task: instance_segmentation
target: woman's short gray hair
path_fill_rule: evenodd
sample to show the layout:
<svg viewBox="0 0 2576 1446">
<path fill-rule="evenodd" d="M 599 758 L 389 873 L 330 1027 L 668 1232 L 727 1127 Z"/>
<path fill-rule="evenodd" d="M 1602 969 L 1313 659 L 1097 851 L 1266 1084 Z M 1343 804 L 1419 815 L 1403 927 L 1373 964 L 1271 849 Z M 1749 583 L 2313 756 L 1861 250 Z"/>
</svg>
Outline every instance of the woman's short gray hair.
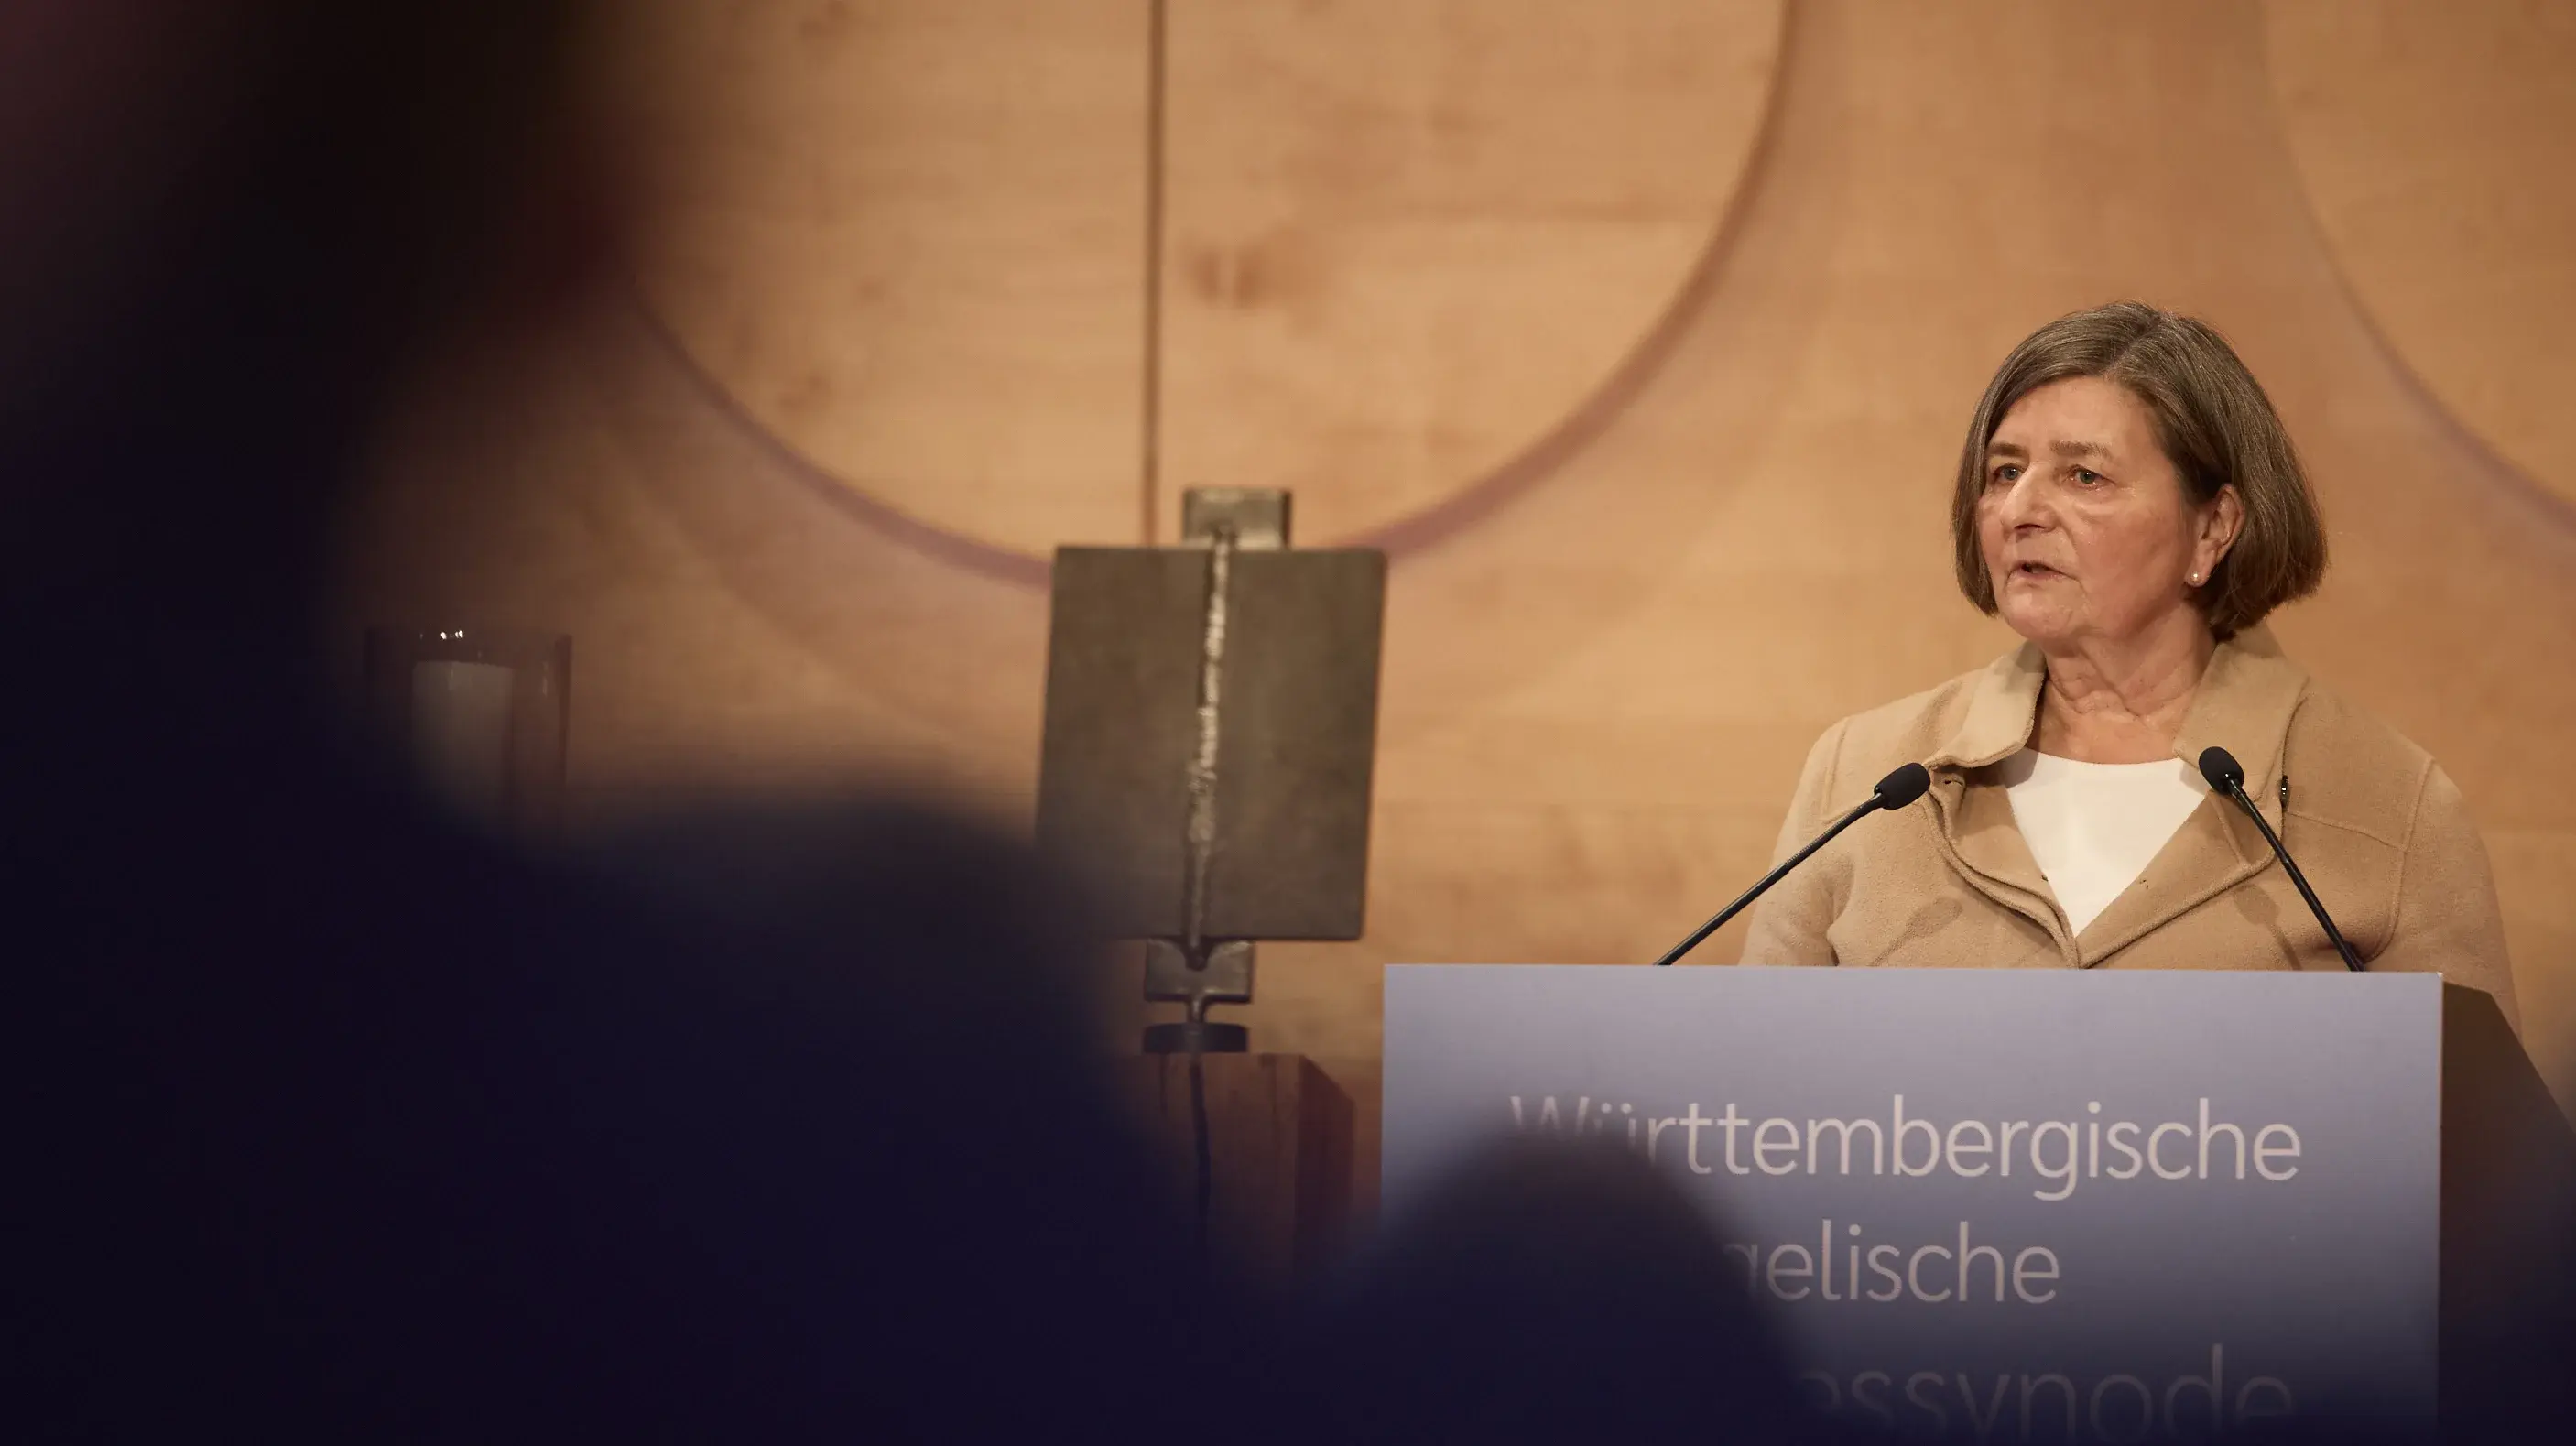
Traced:
<svg viewBox="0 0 2576 1446">
<path fill-rule="evenodd" d="M 2238 490 L 2245 517 L 2239 536 L 2195 599 L 2215 635 L 2223 639 L 2262 620 L 2273 609 L 2315 591 L 2326 565 L 2327 547 L 2320 513 L 2295 450 L 2267 395 L 2225 340 L 2205 322 L 2136 302 L 2120 302 L 2060 317 L 2033 332 L 2004 360 L 1978 404 L 1962 451 L 1952 509 L 1957 581 L 1969 601 L 1991 616 L 1997 605 L 1978 539 L 1977 506 L 1985 484 L 1986 453 L 1999 422 L 2017 401 L 2040 386 L 2074 377 L 2100 377 L 2120 384 L 2144 405 L 2192 503 L 2205 505 L 2230 485 Z"/>
</svg>

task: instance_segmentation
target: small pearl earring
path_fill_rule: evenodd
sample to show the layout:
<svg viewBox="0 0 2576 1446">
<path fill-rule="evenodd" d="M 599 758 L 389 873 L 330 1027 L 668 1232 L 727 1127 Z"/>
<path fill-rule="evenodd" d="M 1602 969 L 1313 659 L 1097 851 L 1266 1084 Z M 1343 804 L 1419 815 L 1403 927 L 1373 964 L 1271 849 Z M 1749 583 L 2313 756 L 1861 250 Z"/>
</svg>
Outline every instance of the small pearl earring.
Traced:
<svg viewBox="0 0 2576 1446">
<path fill-rule="evenodd" d="M 2189 575 L 2188 582 L 2192 585 L 2197 586 L 2201 580 L 2201 576 L 2199 572 L 2195 571 Z"/>
</svg>

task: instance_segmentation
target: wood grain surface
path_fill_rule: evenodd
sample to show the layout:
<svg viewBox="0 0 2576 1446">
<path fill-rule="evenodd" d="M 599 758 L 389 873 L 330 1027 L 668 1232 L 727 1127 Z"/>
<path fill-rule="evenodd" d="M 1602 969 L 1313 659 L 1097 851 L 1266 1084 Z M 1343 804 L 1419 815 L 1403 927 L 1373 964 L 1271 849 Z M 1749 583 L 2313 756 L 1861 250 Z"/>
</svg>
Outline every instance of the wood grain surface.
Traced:
<svg viewBox="0 0 2576 1446">
<path fill-rule="evenodd" d="M 2332 30 L 2316 11 L 2237 0 L 1794 6 L 1767 70 L 1754 64 L 1778 7 L 1730 1 L 1510 8 L 1517 28 L 1468 19 L 1466 7 L 1170 3 L 1165 486 L 1276 481 L 1299 487 L 1301 537 L 1379 526 L 1392 554 L 1367 937 L 1352 945 L 1264 946 L 1255 1044 L 1312 1057 L 1356 1102 L 1358 1193 L 1373 1189 L 1382 964 L 1400 960 L 1642 962 L 1761 871 L 1806 747 L 1829 722 L 1980 664 L 2013 641 L 1954 594 L 1944 512 L 1959 434 L 1991 368 L 2018 337 L 2059 312 L 2131 295 L 2205 315 L 2233 340 L 2278 402 L 2317 479 L 2335 550 L 2324 592 L 2278 619 L 2294 657 L 2430 749 L 2462 785 L 2494 855 L 2531 1048 L 2563 1104 L 2576 1097 L 2576 522 L 2555 457 L 2566 411 L 2521 411 L 2576 316 L 2549 266 L 2576 252 L 2550 198 L 2576 168 L 2576 128 L 2527 126 L 2510 95 L 2558 32 L 2549 6 L 2485 5 L 2439 44 Z M 349 535 L 346 628 L 469 617 L 574 635 L 573 810 L 602 821 L 684 785 L 810 789 L 888 778 L 1022 816 L 1033 796 L 1045 629 L 1044 548 L 1147 527 L 1137 358 L 1144 266 L 1145 10 L 1076 3 L 1006 34 L 967 38 L 1005 5 L 657 2 L 684 34 L 881 15 L 892 39 L 792 46 L 830 75 L 791 84 L 714 42 L 662 53 L 656 99 L 706 193 L 788 196 L 756 131 L 795 84 L 833 94 L 912 55 L 872 107 L 917 90 L 1013 98 L 884 113 L 926 155 L 1008 123 L 1012 140 L 902 192 L 916 219 L 816 233 L 819 202 L 767 230 L 671 222 L 744 304 L 679 316 L 669 273 L 507 364 L 461 364 L 413 401 Z M 869 274 L 871 249 L 947 227 L 1080 268 L 1004 267 L 1028 305 L 947 304 L 949 281 L 887 270 L 880 300 L 832 312 L 827 282 Z M 816 355 L 875 356 L 886 391 L 821 391 L 804 414 L 747 399 L 800 373 L 721 361 L 729 316 L 808 317 Z M 2335 175 L 2384 176 L 2437 211 L 2450 187 L 2528 183 L 2494 226 L 2383 225 L 2368 193 L 2338 230 Z M 858 164 L 891 146 L 823 129 L 773 139 Z M 1025 389 L 913 345 L 1035 366 Z M 1028 45 L 1070 57 L 1063 91 L 1027 78 Z M 2433 125 L 2409 98 L 2493 83 Z M 1629 152 L 1647 117 L 1687 132 Z M 959 462 L 1014 435 L 1010 465 Z"/>
</svg>

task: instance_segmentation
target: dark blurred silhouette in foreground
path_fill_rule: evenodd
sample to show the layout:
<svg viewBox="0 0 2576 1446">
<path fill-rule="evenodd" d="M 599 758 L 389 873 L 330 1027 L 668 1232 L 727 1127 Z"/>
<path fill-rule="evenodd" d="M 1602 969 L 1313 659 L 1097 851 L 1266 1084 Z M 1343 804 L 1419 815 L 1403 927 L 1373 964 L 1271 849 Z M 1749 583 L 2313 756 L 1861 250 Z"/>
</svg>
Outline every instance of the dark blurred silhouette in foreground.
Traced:
<svg viewBox="0 0 2576 1446">
<path fill-rule="evenodd" d="M 581 17 L 537 0 L 45 0 L 0 11 L 0 477 L 11 525 L 0 612 L 14 684 L 0 718 L 9 1002 L 0 1011 L 7 1131 L 5 1408 L 14 1440 L 229 1436 L 436 1439 L 1027 1439 L 1163 1431 L 1269 1438 L 1313 1419 L 1313 1391 L 1281 1365 L 1280 1316 L 1205 1274 L 1096 1068 L 1078 910 L 1013 846 L 933 811 L 869 800 L 693 809 L 582 864 L 529 858 L 431 812 L 341 740 L 318 693 L 315 613 L 333 510 L 376 412 L 409 361 L 465 330 L 497 334 L 600 250 L 563 111 Z"/>
<path fill-rule="evenodd" d="M 1133 1140 L 1094 1079 L 1068 942 L 1078 921 L 1015 849 L 939 815 L 880 803 L 704 819 L 653 886 L 519 855 L 439 818 L 341 744 L 318 695 L 313 616 L 333 507 L 387 388 L 419 351 L 475 326 L 499 334 L 580 248 L 580 187 L 555 185 L 577 16 L 535 0 L 67 1 L 0 8 L 0 477 L 10 521 L 0 611 L 13 683 L 0 722 L 8 1002 L 0 1010 L 9 1172 L 0 1400 L 12 1439 L 987 1438 L 1126 1421 L 1150 1400 L 1231 1393 L 1260 1321 L 1196 1282 Z"/>
<path fill-rule="evenodd" d="M 1512 1140 L 1494 1144 L 1393 1220 L 1377 1252 L 1321 1306 L 1317 1327 L 1299 1333 L 1301 1374 L 1331 1386 L 1323 1402 L 1325 1439 L 1364 1441 L 1491 1440 L 1659 1442 L 1817 1440 L 1830 1434 L 1792 1393 L 1787 1370 L 1726 1266 L 1716 1230 L 1674 1186 L 1631 1152 L 1607 1141 Z"/>
</svg>

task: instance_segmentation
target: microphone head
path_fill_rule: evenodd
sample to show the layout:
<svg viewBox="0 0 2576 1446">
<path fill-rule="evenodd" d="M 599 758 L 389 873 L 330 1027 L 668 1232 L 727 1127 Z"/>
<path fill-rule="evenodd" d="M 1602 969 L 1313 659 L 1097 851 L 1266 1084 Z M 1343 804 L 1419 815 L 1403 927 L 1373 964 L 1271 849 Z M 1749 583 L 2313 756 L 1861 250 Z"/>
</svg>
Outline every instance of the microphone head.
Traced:
<svg viewBox="0 0 2576 1446">
<path fill-rule="evenodd" d="M 2204 750 L 2199 757 L 2198 766 L 2202 776 L 2212 790 L 2223 795 L 2230 795 L 2241 791 L 2245 772 L 2236 759 L 2223 747 L 2213 746 Z"/>
<path fill-rule="evenodd" d="M 1923 796 L 1928 790 L 1930 779 L 1928 771 L 1920 762 L 1909 762 L 1884 777 L 1873 790 L 1873 797 L 1880 807 L 1887 810 L 1902 809 Z"/>
</svg>

